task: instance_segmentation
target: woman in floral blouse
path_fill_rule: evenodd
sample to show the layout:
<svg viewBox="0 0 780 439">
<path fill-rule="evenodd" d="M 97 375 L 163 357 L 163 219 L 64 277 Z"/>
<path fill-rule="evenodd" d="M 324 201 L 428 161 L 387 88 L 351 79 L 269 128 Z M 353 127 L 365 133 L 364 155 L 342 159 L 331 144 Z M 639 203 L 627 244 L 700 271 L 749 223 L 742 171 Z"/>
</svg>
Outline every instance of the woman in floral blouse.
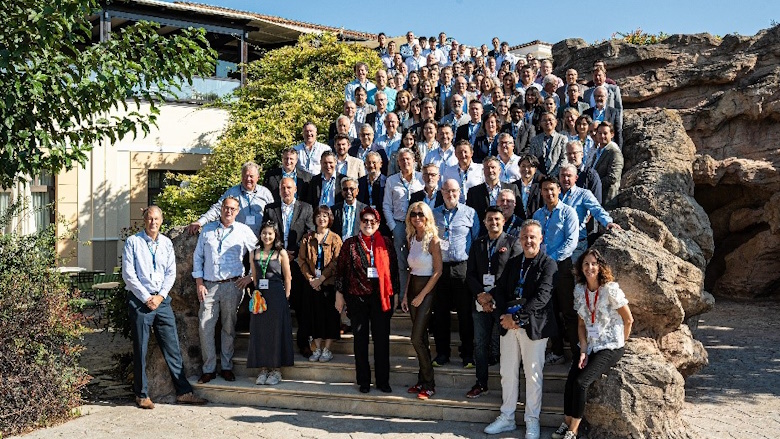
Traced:
<svg viewBox="0 0 780 439">
<path fill-rule="evenodd" d="M 579 317 L 578 331 L 580 352 L 579 358 L 574 357 L 566 383 L 564 397 L 564 408 L 565 420 L 552 435 L 552 439 L 576 439 L 580 423 L 584 412 L 588 387 L 606 371 L 617 363 L 624 353 L 624 345 L 631 332 L 633 318 L 625 295 L 614 279 L 610 268 L 598 250 L 588 249 L 578 260 L 575 270 L 577 282 L 574 292 L 574 305 Z"/>
</svg>

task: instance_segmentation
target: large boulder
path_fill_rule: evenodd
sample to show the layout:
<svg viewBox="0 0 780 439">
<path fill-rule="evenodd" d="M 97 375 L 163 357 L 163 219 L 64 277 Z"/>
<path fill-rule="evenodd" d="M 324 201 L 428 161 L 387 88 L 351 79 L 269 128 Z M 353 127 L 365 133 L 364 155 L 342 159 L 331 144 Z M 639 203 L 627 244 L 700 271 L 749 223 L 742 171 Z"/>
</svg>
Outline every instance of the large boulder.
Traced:
<svg viewBox="0 0 780 439">
<path fill-rule="evenodd" d="M 701 369 L 709 364 L 708 355 L 701 342 L 693 338 L 690 328 L 686 325 L 681 325 L 679 329 L 663 337 L 659 343 L 659 348 L 666 360 L 674 366 L 681 375 L 685 378 L 699 372 Z"/>
</svg>

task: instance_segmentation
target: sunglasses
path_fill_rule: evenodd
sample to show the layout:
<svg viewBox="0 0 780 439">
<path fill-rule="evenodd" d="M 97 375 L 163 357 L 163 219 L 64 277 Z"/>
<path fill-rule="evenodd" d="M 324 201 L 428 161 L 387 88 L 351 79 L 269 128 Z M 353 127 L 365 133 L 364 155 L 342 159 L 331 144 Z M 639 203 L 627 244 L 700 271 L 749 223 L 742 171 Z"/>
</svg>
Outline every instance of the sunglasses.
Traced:
<svg viewBox="0 0 780 439">
<path fill-rule="evenodd" d="M 410 212 L 410 218 L 424 218 L 424 213 L 419 211 L 414 211 L 416 212 Z"/>
<path fill-rule="evenodd" d="M 378 224 L 378 221 L 369 219 L 363 219 L 360 221 L 364 224 L 369 225 L 374 225 Z"/>
</svg>

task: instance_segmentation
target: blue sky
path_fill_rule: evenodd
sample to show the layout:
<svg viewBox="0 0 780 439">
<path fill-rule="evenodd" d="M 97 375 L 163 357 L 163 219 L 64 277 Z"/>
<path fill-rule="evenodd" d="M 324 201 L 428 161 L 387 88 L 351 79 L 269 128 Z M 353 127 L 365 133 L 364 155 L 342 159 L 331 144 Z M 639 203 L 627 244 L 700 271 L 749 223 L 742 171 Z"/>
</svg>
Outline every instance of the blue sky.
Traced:
<svg viewBox="0 0 780 439">
<path fill-rule="evenodd" d="M 494 35 L 514 45 L 538 39 L 553 44 L 565 38 L 580 37 L 590 43 L 609 38 L 615 31 L 626 32 L 639 28 L 648 33 L 688 33 L 709 32 L 720 36 L 736 32 L 742 35 L 754 35 L 757 31 L 770 27 L 772 20 L 780 22 L 780 0 L 764 0 L 727 1 L 719 0 L 655 0 L 650 2 L 629 0 L 591 1 L 584 0 L 518 1 L 429 0 L 425 1 L 395 0 L 330 1 L 292 0 L 257 1 L 239 0 L 195 0 L 203 3 L 279 16 L 290 19 L 374 33 L 382 31 L 391 36 L 403 35 L 410 29 L 417 35 L 432 36 L 442 31 L 468 45 L 488 44 Z M 599 9 L 598 13 L 588 13 L 589 8 Z"/>
</svg>

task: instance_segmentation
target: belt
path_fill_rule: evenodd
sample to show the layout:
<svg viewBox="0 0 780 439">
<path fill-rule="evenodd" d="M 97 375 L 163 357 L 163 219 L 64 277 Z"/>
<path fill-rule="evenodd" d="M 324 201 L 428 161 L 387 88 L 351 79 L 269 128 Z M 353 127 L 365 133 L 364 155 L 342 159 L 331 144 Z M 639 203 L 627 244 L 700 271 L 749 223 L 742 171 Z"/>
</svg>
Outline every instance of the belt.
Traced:
<svg viewBox="0 0 780 439">
<path fill-rule="evenodd" d="M 443 262 L 443 265 L 446 266 L 454 266 L 462 264 L 468 262 L 466 261 L 453 261 L 449 262 Z"/>
<path fill-rule="evenodd" d="M 241 276 L 237 276 L 232 278 L 221 280 L 217 280 L 211 281 L 213 280 L 207 280 L 207 282 L 222 284 L 224 283 L 233 282 L 239 279 L 240 277 Z"/>
</svg>

